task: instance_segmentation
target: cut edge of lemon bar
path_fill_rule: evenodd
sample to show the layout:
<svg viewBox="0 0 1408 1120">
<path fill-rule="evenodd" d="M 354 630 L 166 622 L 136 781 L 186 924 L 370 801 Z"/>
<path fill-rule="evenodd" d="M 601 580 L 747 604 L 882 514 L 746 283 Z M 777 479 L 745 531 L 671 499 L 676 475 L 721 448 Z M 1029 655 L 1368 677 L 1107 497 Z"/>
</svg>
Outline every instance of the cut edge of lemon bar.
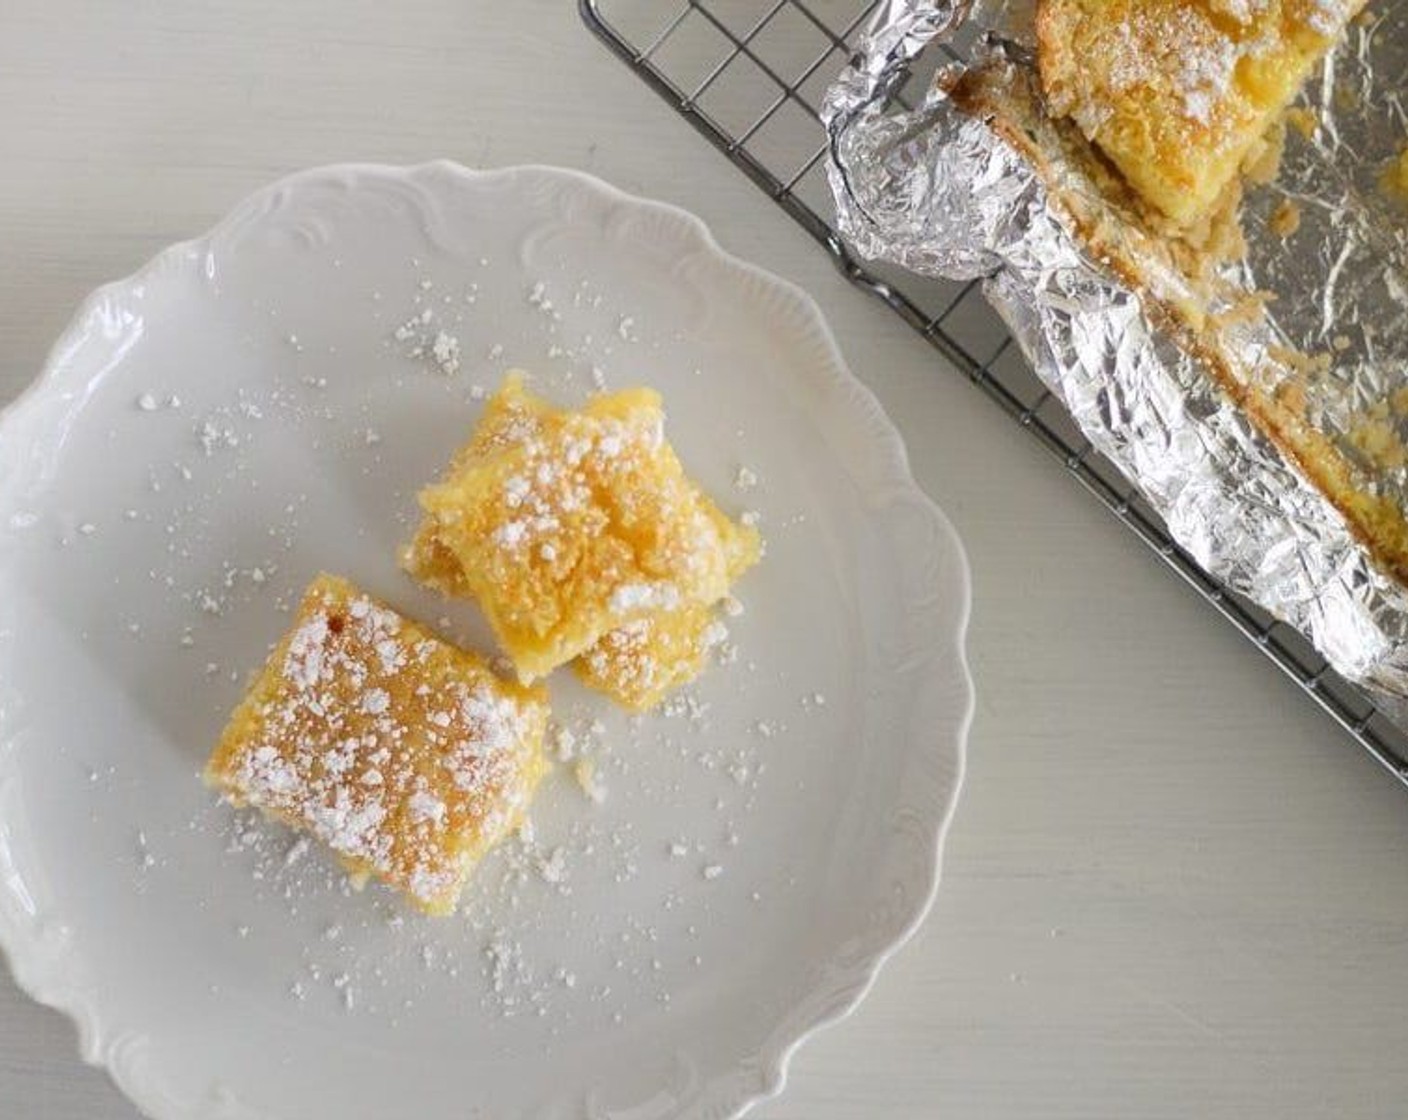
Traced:
<svg viewBox="0 0 1408 1120">
<path fill-rule="evenodd" d="M 541 748 L 548 716 L 545 691 L 498 679 L 481 657 L 450 645 L 341 578 L 322 573 L 310 583 L 291 626 L 234 711 L 204 770 L 205 781 L 237 807 L 251 806 L 331 847 L 358 888 L 373 878 L 402 891 L 420 910 L 436 916 L 453 912 L 464 883 L 478 860 L 520 824 L 547 765 Z"/>
</svg>

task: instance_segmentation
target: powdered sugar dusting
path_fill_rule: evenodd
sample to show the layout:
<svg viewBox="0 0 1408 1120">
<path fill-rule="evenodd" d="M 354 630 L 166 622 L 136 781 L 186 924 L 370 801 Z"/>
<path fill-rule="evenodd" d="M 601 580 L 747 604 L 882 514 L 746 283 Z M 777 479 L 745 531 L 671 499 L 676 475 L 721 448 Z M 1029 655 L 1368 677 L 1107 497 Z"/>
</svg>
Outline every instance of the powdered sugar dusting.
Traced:
<svg viewBox="0 0 1408 1120">
<path fill-rule="evenodd" d="M 1108 45 L 1113 64 L 1108 75 L 1112 93 L 1123 94 L 1141 88 L 1156 90 L 1167 85 L 1178 110 L 1190 121 L 1211 126 L 1232 89 L 1241 60 L 1265 58 L 1300 27 L 1329 40 L 1341 32 L 1354 6 L 1351 0 L 1312 0 L 1295 4 L 1274 3 L 1270 0 L 1205 0 L 1189 4 L 1129 5 L 1124 19 L 1106 30 L 1114 39 Z M 1087 133 L 1093 136 L 1103 122 L 1091 115 L 1100 111 L 1089 104 L 1064 107 L 1063 111 L 1074 111 Z"/>
<path fill-rule="evenodd" d="M 622 585 L 613 591 L 609 600 L 609 609 L 616 614 L 655 610 L 676 610 L 681 604 L 681 595 L 677 586 L 667 583 L 640 584 L 640 583 Z"/>
</svg>

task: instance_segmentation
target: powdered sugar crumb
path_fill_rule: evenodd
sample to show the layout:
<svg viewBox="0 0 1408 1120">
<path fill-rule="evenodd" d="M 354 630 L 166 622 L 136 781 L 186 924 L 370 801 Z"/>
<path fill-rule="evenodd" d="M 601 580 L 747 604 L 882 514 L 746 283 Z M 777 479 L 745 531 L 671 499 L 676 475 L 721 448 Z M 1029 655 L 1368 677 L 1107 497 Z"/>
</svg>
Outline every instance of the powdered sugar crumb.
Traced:
<svg viewBox="0 0 1408 1120">
<path fill-rule="evenodd" d="M 432 355 L 441 373 L 449 376 L 457 373 L 460 367 L 460 344 L 458 338 L 442 330 L 437 333 L 432 344 Z"/>
<path fill-rule="evenodd" d="M 574 765 L 574 776 L 579 787 L 589 800 L 598 805 L 604 803 L 607 797 L 607 789 L 593 760 L 589 758 L 579 758 Z"/>
</svg>

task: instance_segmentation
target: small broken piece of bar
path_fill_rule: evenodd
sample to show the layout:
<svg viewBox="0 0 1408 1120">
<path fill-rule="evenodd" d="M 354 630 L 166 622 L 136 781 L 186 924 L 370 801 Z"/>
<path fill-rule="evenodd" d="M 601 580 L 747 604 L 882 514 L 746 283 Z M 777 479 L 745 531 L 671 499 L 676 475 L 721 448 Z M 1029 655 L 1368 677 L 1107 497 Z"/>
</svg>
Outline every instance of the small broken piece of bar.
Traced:
<svg viewBox="0 0 1408 1120">
<path fill-rule="evenodd" d="M 456 453 L 444 477 L 420 495 L 426 518 L 401 559 L 409 573 L 446 595 L 477 599 L 523 681 L 533 681 L 574 658 L 582 680 L 637 712 L 653 707 L 669 690 L 697 677 L 723 629 L 714 612 L 735 579 L 758 559 L 762 547 L 755 529 L 732 522 L 690 481 L 665 437 L 659 395 L 641 388 L 595 397 L 578 411 L 559 409 L 525 390 L 521 374 L 513 372 L 489 402 L 468 444 Z"/>
<path fill-rule="evenodd" d="M 710 653 L 721 645 L 728 632 L 712 605 L 690 604 L 676 610 L 653 612 L 608 632 L 574 663 L 579 676 L 588 686 L 610 695 L 632 711 L 646 711 L 656 706 L 669 692 L 690 682 L 702 672 Z"/>
<path fill-rule="evenodd" d="M 291 627 L 232 716 L 205 770 L 206 780 L 236 806 L 251 806 L 328 844 L 360 886 L 373 877 L 405 892 L 419 908 L 434 915 L 453 912 L 463 885 L 477 860 L 520 824 L 546 766 L 541 749 L 549 711 L 543 690 L 499 680 L 481 658 L 448 644 L 335 576 L 319 575 L 309 587 Z"/>
</svg>

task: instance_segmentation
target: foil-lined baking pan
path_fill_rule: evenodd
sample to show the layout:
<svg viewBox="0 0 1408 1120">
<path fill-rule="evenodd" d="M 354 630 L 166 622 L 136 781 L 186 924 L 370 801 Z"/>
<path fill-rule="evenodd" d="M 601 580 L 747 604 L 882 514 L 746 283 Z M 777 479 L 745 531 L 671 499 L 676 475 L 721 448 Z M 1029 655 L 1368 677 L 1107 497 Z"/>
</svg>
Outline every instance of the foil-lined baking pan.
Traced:
<svg viewBox="0 0 1408 1120">
<path fill-rule="evenodd" d="M 959 93 L 982 73 L 1023 81 L 1033 68 L 1031 3 L 966 4 L 949 0 L 887 0 L 877 9 L 855 59 L 828 91 L 823 111 L 831 146 L 829 172 L 841 233 L 859 255 L 950 280 L 978 279 L 1045 385 L 1061 400 L 1094 446 L 1121 469 L 1165 520 L 1172 535 L 1206 570 L 1305 634 L 1339 673 L 1364 687 L 1399 725 L 1408 726 L 1408 597 L 1403 566 L 1364 533 L 1262 412 L 1249 402 L 1290 400 L 1368 500 L 1400 512 L 1408 508 L 1408 211 L 1390 183 L 1408 135 L 1408 0 L 1372 3 L 1306 89 L 1303 101 L 1314 128 L 1289 130 L 1274 181 L 1249 189 L 1240 212 L 1247 253 L 1217 266 L 1222 291 L 1271 295 L 1262 312 L 1223 330 L 1216 363 L 1172 326 L 1160 308 L 1183 295 L 1184 278 L 1151 257 L 1135 283 L 1077 232 L 1066 197 L 1082 178 L 1054 155 L 1040 166 Z M 939 53 L 944 64 L 913 110 L 899 108 L 892 97 L 911 69 Z"/>
</svg>

